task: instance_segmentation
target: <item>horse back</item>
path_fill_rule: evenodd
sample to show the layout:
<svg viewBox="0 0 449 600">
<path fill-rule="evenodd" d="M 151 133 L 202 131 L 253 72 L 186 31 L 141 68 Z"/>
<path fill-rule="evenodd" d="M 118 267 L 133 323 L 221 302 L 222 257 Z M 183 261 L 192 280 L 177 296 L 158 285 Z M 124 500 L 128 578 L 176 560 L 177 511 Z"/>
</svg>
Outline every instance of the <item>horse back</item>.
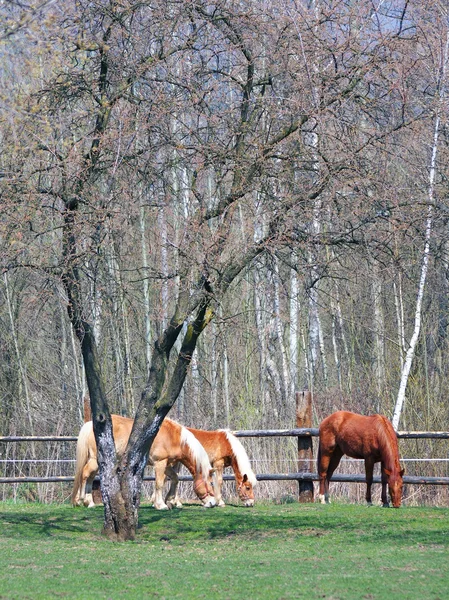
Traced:
<svg viewBox="0 0 449 600">
<path fill-rule="evenodd" d="M 163 421 L 150 449 L 149 454 L 150 463 L 168 459 L 173 463 L 182 458 L 181 437 L 181 425 L 166 417 Z"/>
<path fill-rule="evenodd" d="M 123 454 L 126 448 L 131 432 L 133 425 L 133 419 L 116 415 L 111 415 L 113 429 L 113 433 L 116 451 L 119 456 Z"/>
<path fill-rule="evenodd" d="M 360 415 L 346 411 L 339 411 L 327 417 L 321 424 L 319 433 L 320 437 L 320 446 L 325 449 L 338 446 L 344 454 L 353 458 L 363 459 L 369 456 L 377 461 L 381 459 L 381 447 L 379 437 L 379 420 L 383 418 L 379 415 L 366 416 Z"/>
<path fill-rule="evenodd" d="M 111 416 L 115 446 L 117 454 L 121 456 L 126 448 L 131 432 L 133 424 L 133 420 L 119 415 L 112 414 Z M 97 448 L 93 428 L 93 421 L 88 421 L 83 426 L 80 432 L 80 436 L 84 429 L 88 434 L 86 441 L 89 457 L 96 457 L 97 453 Z"/>
<path fill-rule="evenodd" d="M 231 445 L 227 438 L 225 431 L 218 430 L 214 431 L 203 430 L 191 428 L 189 426 L 188 430 L 196 437 L 203 447 L 208 455 L 210 461 L 212 465 L 219 460 L 225 460 L 225 466 L 229 466 L 233 452 L 232 451 Z"/>
</svg>

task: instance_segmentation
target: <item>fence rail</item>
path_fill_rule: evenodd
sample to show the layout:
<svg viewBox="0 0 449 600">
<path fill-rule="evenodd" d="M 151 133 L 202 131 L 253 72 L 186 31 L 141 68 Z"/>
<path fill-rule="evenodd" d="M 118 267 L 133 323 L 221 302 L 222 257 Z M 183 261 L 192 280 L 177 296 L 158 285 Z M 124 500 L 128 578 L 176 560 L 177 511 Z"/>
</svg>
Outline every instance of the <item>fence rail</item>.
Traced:
<svg viewBox="0 0 449 600">
<path fill-rule="evenodd" d="M 236 430 L 231 432 L 237 437 L 284 437 L 288 436 L 293 437 L 318 437 L 319 433 L 319 428 L 294 428 L 292 429 L 254 430 Z M 77 442 L 77 436 L 0 436 L 0 443 L 17 442 L 49 442 L 53 441 L 60 442 Z M 396 434 L 399 439 L 449 439 L 449 431 L 437 431 L 433 432 L 417 431 L 398 431 Z"/>
<path fill-rule="evenodd" d="M 238 437 L 254 437 L 258 438 L 267 437 L 317 437 L 319 433 L 318 428 L 294 428 L 292 429 L 260 430 L 239 430 L 232 432 Z M 70 483 L 74 481 L 74 476 L 58 476 L 38 477 L 24 476 L 22 477 L 0 477 L 0 484 L 41 483 Z M 296 472 L 297 473 L 256 474 L 258 481 L 318 481 L 318 473 Z M 29 442 L 77 442 L 77 436 L 0 436 L 0 443 Z M 399 431 L 396 436 L 401 439 L 449 439 L 449 432 L 445 431 L 434 432 L 412 431 Z M 403 480 L 405 484 L 432 485 L 449 485 L 449 477 L 425 477 L 405 475 Z M 357 474 L 333 474 L 331 481 L 338 482 L 346 482 L 365 483 L 365 476 Z M 192 481 L 192 476 L 179 476 L 180 481 Z M 233 475 L 224 475 L 223 479 L 229 481 L 235 480 Z M 373 483 L 380 483 L 381 479 L 379 475 L 374 475 Z M 144 481 L 154 481 L 154 476 L 144 476 Z"/>
<path fill-rule="evenodd" d="M 28 477 L 0 477 L 0 483 L 10 484 L 31 483 L 71 483 L 75 480 L 73 476 Z M 318 473 L 307 473 L 299 472 L 297 473 L 259 474 L 255 475 L 258 481 L 319 481 Z M 403 480 L 404 484 L 449 485 L 449 477 L 428 477 L 410 476 L 404 475 Z M 366 481 L 364 475 L 354 474 L 332 474 L 331 482 L 344 482 L 363 483 Z M 191 476 L 178 475 L 178 479 L 182 482 L 190 482 L 194 480 Z M 228 481 L 234 481 L 234 475 L 223 475 L 223 480 Z M 156 481 L 154 476 L 149 475 L 143 477 L 143 481 Z M 373 475 L 373 483 L 381 483 L 381 477 L 378 475 Z M 97 476 L 95 480 L 99 480 Z"/>
</svg>

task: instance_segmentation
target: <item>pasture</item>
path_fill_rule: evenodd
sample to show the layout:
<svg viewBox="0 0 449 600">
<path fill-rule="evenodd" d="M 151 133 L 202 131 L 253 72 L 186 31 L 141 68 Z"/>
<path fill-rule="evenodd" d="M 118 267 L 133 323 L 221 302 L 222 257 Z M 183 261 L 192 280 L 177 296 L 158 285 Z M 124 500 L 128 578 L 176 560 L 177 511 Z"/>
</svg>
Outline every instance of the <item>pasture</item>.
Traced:
<svg viewBox="0 0 449 600">
<path fill-rule="evenodd" d="M 235 505 L 207 510 L 196 504 L 188 504 L 181 510 L 161 512 L 143 504 L 140 513 L 141 526 L 136 542 L 119 544 L 110 543 L 100 535 L 103 511 L 102 506 L 91 509 L 73 508 L 68 505 L 17 504 L 0 504 L 0 599 L 94 598 L 99 599 L 181 598 L 186 600 L 251 598 L 276 600 L 304 598 L 347 599 L 418 599 L 434 600 L 447 598 L 449 586 L 449 509 L 437 507 L 403 507 L 397 510 L 373 506 L 341 504 L 324 505 L 292 503 L 283 504 L 259 503 L 251 510 Z"/>
</svg>

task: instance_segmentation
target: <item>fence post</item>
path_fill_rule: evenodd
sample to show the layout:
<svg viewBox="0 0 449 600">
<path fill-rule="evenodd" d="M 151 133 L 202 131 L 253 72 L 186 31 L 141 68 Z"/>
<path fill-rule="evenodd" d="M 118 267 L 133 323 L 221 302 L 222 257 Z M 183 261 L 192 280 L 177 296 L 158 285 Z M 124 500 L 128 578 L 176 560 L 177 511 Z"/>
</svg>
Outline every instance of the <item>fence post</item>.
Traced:
<svg viewBox="0 0 449 600">
<path fill-rule="evenodd" d="M 310 391 L 306 391 L 296 392 L 296 428 L 312 428 L 312 395 Z M 298 436 L 298 472 L 303 472 L 310 473 L 313 463 L 313 445 L 311 436 Z M 298 501 L 302 503 L 313 502 L 314 498 L 314 489 L 312 481 L 298 481 L 299 487 L 299 492 Z"/>
</svg>

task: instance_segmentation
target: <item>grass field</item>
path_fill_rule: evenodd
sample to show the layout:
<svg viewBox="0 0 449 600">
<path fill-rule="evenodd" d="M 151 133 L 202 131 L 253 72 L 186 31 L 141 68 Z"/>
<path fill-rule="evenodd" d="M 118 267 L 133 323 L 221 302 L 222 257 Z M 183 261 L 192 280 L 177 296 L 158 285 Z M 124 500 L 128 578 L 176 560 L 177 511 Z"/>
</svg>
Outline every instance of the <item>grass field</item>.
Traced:
<svg viewBox="0 0 449 600">
<path fill-rule="evenodd" d="M 449 508 L 402 507 L 398 510 L 358 505 L 333 504 L 329 506 L 290 504 L 277 505 L 265 503 L 249 509 L 237 506 L 208 510 L 193 504 L 176 511 L 158 512 L 149 506 L 142 506 L 140 514 L 141 522 L 137 541 L 120 544 L 109 542 L 100 535 L 103 515 L 102 506 L 89 510 L 66 505 L 0 504 L 0 599 L 49 599 L 53 598 L 90 599 L 235 599 L 239 598 L 276 600 L 304 598 L 347 599 L 408 599 L 441 600 L 449 598 Z"/>
</svg>

